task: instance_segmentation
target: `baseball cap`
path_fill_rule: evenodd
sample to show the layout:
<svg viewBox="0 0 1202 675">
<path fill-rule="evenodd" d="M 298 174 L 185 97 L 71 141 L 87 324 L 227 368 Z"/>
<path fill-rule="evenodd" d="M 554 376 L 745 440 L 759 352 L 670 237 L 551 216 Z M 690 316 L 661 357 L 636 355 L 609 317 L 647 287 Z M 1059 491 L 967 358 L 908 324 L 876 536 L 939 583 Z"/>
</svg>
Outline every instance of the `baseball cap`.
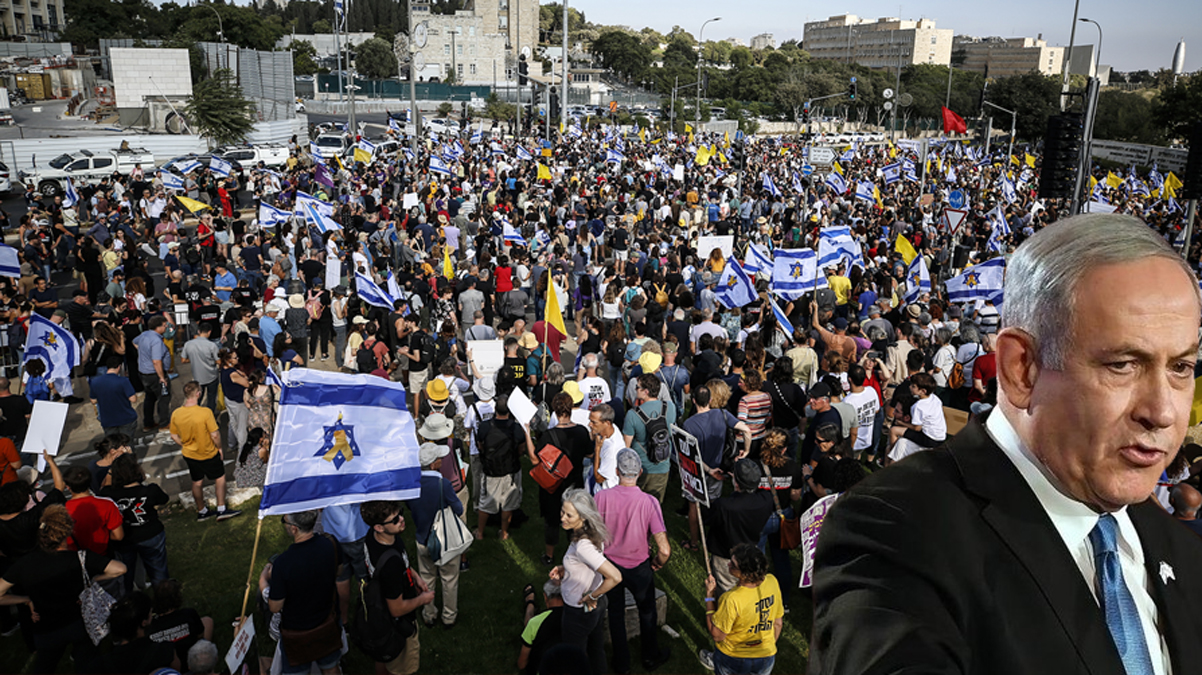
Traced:
<svg viewBox="0 0 1202 675">
<path fill-rule="evenodd" d="M 807 393 L 811 399 L 818 398 L 829 398 L 832 393 L 830 388 L 825 382 L 818 382 L 811 387 Z"/>
<path fill-rule="evenodd" d="M 637 477 L 641 471 L 642 467 L 640 458 L 636 452 L 629 448 L 624 448 L 618 452 L 616 460 L 617 472 L 620 477 Z"/>
<path fill-rule="evenodd" d="M 848 322 L 846 318 L 841 317 L 837 317 L 834 321 L 835 328 L 839 330 L 846 330 L 848 326 Z"/>
<path fill-rule="evenodd" d="M 738 486 L 742 491 L 747 492 L 758 488 L 762 473 L 757 463 L 749 459 L 745 458 L 737 461 L 734 470 L 734 475 Z"/>
</svg>

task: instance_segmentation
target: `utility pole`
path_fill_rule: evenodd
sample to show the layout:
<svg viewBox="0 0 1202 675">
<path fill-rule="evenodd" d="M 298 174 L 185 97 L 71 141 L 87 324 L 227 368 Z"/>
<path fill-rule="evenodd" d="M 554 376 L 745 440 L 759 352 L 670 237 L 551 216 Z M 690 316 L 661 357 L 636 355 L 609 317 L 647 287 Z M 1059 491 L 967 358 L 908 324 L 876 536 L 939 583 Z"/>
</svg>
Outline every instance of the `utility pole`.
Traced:
<svg viewBox="0 0 1202 675">
<path fill-rule="evenodd" d="M 563 0 L 563 18 L 562 55 L 561 83 L 560 104 L 560 128 L 566 130 L 567 109 L 569 101 L 570 88 L 568 78 L 568 63 L 569 59 L 568 50 L 569 12 L 568 0 Z M 548 108 L 548 117 L 551 112 Z"/>
<path fill-rule="evenodd" d="M 514 55 L 514 61 L 520 71 L 520 63 L 522 54 L 521 49 L 521 0 L 516 0 L 515 30 L 513 38 L 510 43 Z M 520 139 L 522 128 L 522 108 L 523 104 L 522 97 L 521 75 L 519 74 L 517 78 L 517 95 L 516 116 L 515 137 Z M 495 79 L 495 61 L 494 63 L 494 81 Z"/>
<path fill-rule="evenodd" d="M 711 22 L 720 21 L 722 17 L 716 17 L 704 22 L 699 30 L 698 43 L 697 79 L 695 121 L 696 131 L 700 132 L 701 85 L 702 83 L 701 66 L 703 55 L 703 43 L 702 38 L 705 26 Z"/>
<path fill-rule="evenodd" d="M 340 41 L 340 31 L 341 15 L 344 10 L 343 2 L 341 0 L 335 4 L 334 38 L 337 57 L 336 63 L 337 71 L 337 79 L 339 95 L 339 101 L 343 101 L 344 92 L 342 51 Z"/>
<path fill-rule="evenodd" d="M 891 121 L 891 130 L 890 141 L 895 143 L 896 137 L 896 123 L 900 97 L 900 75 L 902 60 L 902 49 L 900 43 L 894 45 L 897 50 L 897 69 L 895 81 L 894 95 L 897 100 L 893 101 Z M 891 31 L 891 42 L 893 42 L 893 31 Z"/>
<path fill-rule="evenodd" d="M 417 75 L 416 58 L 418 51 L 413 14 L 413 0 L 408 0 L 408 26 L 409 36 L 408 47 L 410 52 L 409 67 L 409 87 L 410 109 L 409 120 L 413 125 L 414 132 L 410 137 L 410 146 L 416 160 L 418 149 L 418 139 L 420 131 L 420 115 L 417 108 L 416 95 L 416 81 Z"/>
</svg>

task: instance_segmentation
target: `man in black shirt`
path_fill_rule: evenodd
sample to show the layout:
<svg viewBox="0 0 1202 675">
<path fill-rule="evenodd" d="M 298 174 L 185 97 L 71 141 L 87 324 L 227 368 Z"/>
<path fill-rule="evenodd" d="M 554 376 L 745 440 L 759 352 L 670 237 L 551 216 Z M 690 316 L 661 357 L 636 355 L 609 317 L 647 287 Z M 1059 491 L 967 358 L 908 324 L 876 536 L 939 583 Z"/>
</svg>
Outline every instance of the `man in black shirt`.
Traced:
<svg viewBox="0 0 1202 675">
<path fill-rule="evenodd" d="M 433 337 L 419 326 L 420 317 L 415 312 L 403 318 L 402 325 L 405 330 L 405 335 L 400 337 L 404 340 L 398 351 L 398 358 L 403 367 L 407 367 L 408 373 L 409 390 L 413 398 L 413 410 L 417 410 L 429 376 L 429 367 L 433 360 Z"/>
<path fill-rule="evenodd" d="M 213 297 L 210 289 L 199 282 L 199 279 L 195 276 L 188 277 L 188 285 L 182 294 L 189 306 L 190 311 L 194 312 L 201 306 L 203 299 Z"/>
<path fill-rule="evenodd" d="M 242 265 L 248 279 L 252 282 L 253 288 L 257 291 L 262 287 L 263 279 L 262 269 L 263 265 L 262 252 L 257 242 L 257 236 L 248 234 L 245 240 L 246 244 L 241 251 L 239 255 L 242 261 Z"/>
<path fill-rule="evenodd" d="M 324 280 L 324 266 L 316 257 L 316 252 L 310 251 L 304 260 L 299 264 L 299 272 L 305 282 L 307 288 L 313 288 L 318 280 Z"/>
<path fill-rule="evenodd" d="M 366 524 L 371 528 L 364 541 L 367 552 L 367 568 L 371 577 L 380 576 L 383 594 L 394 620 L 401 618 L 400 625 L 412 628 L 412 634 L 407 637 L 405 648 L 393 661 L 381 665 L 391 674 L 411 674 L 417 672 L 420 664 L 417 612 L 421 607 L 434 601 L 434 593 L 410 567 L 405 546 L 399 535 L 405 527 L 401 501 L 369 501 L 361 505 L 360 514 Z M 388 551 L 395 551 L 397 555 L 391 556 L 381 564 L 381 560 Z"/>
<path fill-rule="evenodd" d="M 238 286 L 231 292 L 231 299 L 238 307 L 245 308 L 253 308 L 253 304 L 257 297 L 255 292 L 250 288 L 250 280 L 244 278 L 238 282 Z"/>
<path fill-rule="evenodd" d="M 62 308 L 67 314 L 72 332 L 82 341 L 87 341 L 93 337 L 93 321 L 104 317 L 95 313 L 89 303 L 87 291 L 77 289 L 72 292 L 72 301 L 63 303 Z"/>
<path fill-rule="evenodd" d="M 48 287 L 46 278 L 39 277 L 36 282 L 35 290 L 30 291 L 29 296 L 30 301 L 34 304 L 35 310 L 38 314 L 49 319 L 58 305 L 58 297 L 56 291 Z"/>
<path fill-rule="evenodd" d="M 18 448 L 22 446 L 27 430 L 29 418 L 32 412 L 32 406 L 24 395 L 13 395 L 10 391 L 11 384 L 7 377 L 0 377 L 0 431 L 0 436 L 11 439 Z"/>
<path fill-rule="evenodd" d="M 220 308 L 216 305 L 212 304 L 212 299 L 211 295 L 206 295 L 202 299 L 199 305 L 192 310 L 191 314 L 194 331 L 202 323 L 208 324 L 210 328 L 210 334 L 219 338 L 221 335 L 221 315 Z"/>
<path fill-rule="evenodd" d="M 747 543 L 757 545 L 762 531 L 774 508 L 770 491 L 759 489 L 762 474 L 758 461 L 744 458 L 737 461 L 733 472 L 735 479 L 735 491 L 728 497 L 716 501 L 711 506 L 707 524 L 709 532 L 708 547 L 712 557 L 711 569 L 720 589 L 724 593 L 737 585 L 738 581 L 729 571 L 730 553 L 737 544 Z"/>
</svg>

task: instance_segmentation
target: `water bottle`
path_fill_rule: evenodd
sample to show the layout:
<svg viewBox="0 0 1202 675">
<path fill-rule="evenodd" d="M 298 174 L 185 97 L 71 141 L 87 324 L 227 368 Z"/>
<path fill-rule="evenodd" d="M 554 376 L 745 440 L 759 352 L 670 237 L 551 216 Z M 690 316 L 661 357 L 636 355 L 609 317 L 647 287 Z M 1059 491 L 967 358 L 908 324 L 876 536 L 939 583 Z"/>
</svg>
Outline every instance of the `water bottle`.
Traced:
<svg viewBox="0 0 1202 675">
<path fill-rule="evenodd" d="M 165 381 L 160 382 L 161 389 L 160 394 L 164 397 L 169 397 L 171 392 L 169 382 Z"/>
</svg>

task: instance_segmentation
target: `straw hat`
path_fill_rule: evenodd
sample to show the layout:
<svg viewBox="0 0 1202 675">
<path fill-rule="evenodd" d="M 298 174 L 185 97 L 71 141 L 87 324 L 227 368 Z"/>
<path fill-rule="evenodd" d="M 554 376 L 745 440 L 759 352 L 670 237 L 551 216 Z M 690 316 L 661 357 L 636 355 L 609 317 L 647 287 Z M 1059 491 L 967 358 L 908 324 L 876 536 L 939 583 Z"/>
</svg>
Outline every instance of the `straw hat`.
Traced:
<svg viewBox="0 0 1202 675">
<path fill-rule="evenodd" d="M 288 303 L 291 308 L 302 309 L 305 305 L 304 297 L 300 294 L 293 294 L 288 297 Z"/>
</svg>

